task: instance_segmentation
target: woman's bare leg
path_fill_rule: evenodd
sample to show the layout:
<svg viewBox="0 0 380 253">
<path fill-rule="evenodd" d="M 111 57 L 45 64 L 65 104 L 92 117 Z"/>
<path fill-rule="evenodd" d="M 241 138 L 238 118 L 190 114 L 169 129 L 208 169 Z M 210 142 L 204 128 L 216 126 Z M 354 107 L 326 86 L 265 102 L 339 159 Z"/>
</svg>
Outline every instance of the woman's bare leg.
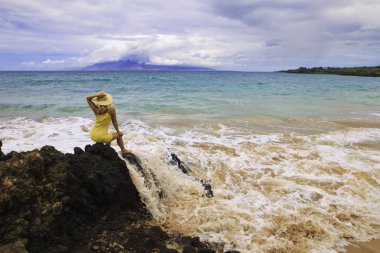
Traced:
<svg viewBox="0 0 380 253">
<path fill-rule="evenodd" d="M 124 143 L 122 136 L 118 136 L 120 135 L 117 133 L 112 133 L 113 137 L 113 141 L 115 138 L 117 141 L 117 143 L 121 150 L 121 153 L 126 153 L 131 152 L 125 148 Z"/>
<path fill-rule="evenodd" d="M 117 144 L 118 144 L 120 148 L 122 153 L 126 153 L 131 152 L 125 148 L 124 143 L 122 136 L 121 136 L 117 138 Z"/>
</svg>

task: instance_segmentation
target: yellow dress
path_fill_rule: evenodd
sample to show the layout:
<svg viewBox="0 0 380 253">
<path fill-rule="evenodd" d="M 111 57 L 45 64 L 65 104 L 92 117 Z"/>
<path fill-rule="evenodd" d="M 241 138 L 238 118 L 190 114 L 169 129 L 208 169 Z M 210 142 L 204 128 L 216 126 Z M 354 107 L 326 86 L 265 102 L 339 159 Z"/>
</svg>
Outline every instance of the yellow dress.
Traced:
<svg viewBox="0 0 380 253">
<path fill-rule="evenodd" d="M 96 115 L 95 118 L 95 123 L 90 132 L 90 136 L 92 140 L 98 143 L 108 143 L 112 141 L 112 134 L 108 132 L 109 127 L 110 125 L 111 117 L 109 113 L 107 111 L 107 113 L 100 115 Z"/>
</svg>

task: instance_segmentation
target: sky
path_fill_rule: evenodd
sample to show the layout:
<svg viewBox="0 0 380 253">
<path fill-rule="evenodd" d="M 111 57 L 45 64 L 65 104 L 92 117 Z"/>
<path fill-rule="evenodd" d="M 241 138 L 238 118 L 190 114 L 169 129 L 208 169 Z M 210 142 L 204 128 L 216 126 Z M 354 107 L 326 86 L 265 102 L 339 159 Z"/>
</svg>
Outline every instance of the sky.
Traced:
<svg viewBox="0 0 380 253">
<path fill-rule="evenodd" d="M 301 67 L 336 66 L 380 66 L 380 0 L 184 0 L 32 0 L 0 0 L 0 70 L 49 70 L 74 69 L 105 61 L 132 60 L 154 64 L 204 66 L 219 70 L 254 71 L 274 71 Z"/>
</svg>

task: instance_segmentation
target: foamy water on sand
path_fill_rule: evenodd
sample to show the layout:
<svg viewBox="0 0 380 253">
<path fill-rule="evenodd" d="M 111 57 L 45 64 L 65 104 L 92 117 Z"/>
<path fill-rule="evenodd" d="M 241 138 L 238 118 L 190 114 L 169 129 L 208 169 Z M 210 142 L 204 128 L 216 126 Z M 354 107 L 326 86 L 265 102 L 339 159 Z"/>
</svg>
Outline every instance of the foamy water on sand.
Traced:
<svg viewBox="0 0 380 253">
<path fill-rule="evenodd" d="M 121 123 L 127 145 L 140 158 L 144 168 L 145 177 L 128 163 L 129 170 L 138 189 L 152 216 L 168 230 L 200 236 L 203 240 L 224 244 L 224 250 L 233 249 L 243 252 L 336 252 L 350 241 L 363 240 L 379 237 L 380 219 L 380 129 L 376 127 L 376 119 L 366 127 L 354 127 L 332 123 L 333 129 L 321 131 L 322 127 L 315 126 L 318 131 L 282 131 L 263 132 L 260 127 L 248 128 L 243 125 L 227 126 L 223 124 L 204 123 L 192 125 L 187 122 L 182 123 L 187 127 L 174 127 L 148 124 L 138 120 L 128 120 Z M 29 150 L 51 144 L 63 152 L 72 152 L 75 146 L 83 147 L 89 143 L 88 134 L 93 119 L 79 117 L 57 118 L 45 118 L 38 121 L 20 117 L 0 122 L 0 139 L 4 141 L 3 152 Z M 174 165 L 170 165 L 171 153 L 175 153 L 191 171 L 185 175 Z M 214 198 L 206 197 L 200 178 L 213 186 Z M 305 127 L 305 119 L 289 125 L 294 129 Z"/>
</svg>

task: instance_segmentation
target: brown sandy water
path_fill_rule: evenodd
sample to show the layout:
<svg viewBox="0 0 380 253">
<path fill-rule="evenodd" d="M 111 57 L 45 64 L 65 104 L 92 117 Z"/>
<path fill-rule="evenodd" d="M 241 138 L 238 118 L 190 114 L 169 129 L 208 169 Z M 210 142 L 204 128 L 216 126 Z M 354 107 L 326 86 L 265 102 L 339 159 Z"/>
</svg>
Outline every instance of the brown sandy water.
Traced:
<svg viewBox="0 0 380 253">
<path fill-rule="evenodd" d="M 366 242 L 354 243 L 346 248 L 347 252 L 348 253 L 379 253 L 380 251 L 380 240 L 372 240 L 374 241 Z"/>
</svg>

